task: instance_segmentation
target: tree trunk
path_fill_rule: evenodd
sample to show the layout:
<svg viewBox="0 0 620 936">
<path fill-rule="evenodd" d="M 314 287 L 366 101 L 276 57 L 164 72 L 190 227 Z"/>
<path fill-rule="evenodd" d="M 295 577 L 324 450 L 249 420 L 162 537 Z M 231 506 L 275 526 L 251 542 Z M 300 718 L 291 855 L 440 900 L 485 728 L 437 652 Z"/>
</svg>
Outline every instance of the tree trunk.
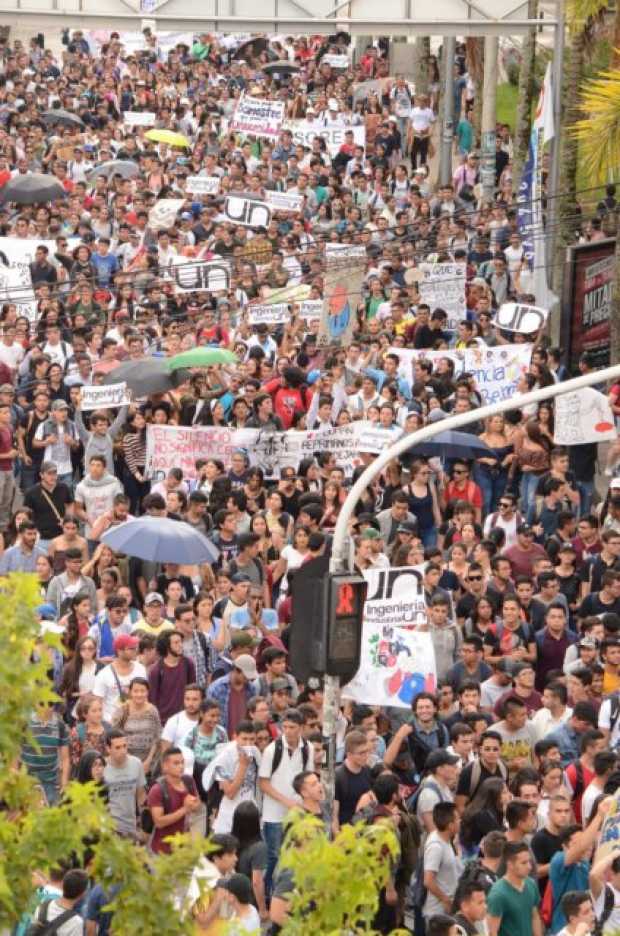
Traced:
<svg viewBox="0 0 620 936">
<path fill-rule="evenodd" d="M 517 112 L 514 145 L 513 192 L 518 192 L 521 176 L 528 154 L 531 126 L 532 103 L 534 94 L 534 74 L 536 50 L 536 30 L 531 28 L 525 36 L 522 47 L 522 59 L 519 77 Z M 528 0 L 527 19 L 535 19 L 537 15 L 537 0 Z"/>
<path fill-rule="evenodd" d="M 616 214 L 616 233 L 615 262 L 616 272 L 614 282 L 612 298 L 612 306 L 610 312 L 610 361 L 611 365 L 620 363 L 620 225 Z M 620 1 L 616 0 L 616 10 L 614 24 L 614 38 L 611 68 L 620 68 Z"/>
<path fill-rule="evenodd" d="M 417 36 L 415 40 L 414 63 L 414 81 L 416 94 L 428 94 L 429 80 L 428 64 L 431 53 L 430 36 Z"/>
<path fill-rule="evenodd" d="M 469 37 L 466 41 L 466 53 L 467 69 L 475 87 L 472 120 L 477 147 L 480 146 L 482 119 L 482 113 L 484 62 L 484 39 L 480 37 Z"/>
</svg>

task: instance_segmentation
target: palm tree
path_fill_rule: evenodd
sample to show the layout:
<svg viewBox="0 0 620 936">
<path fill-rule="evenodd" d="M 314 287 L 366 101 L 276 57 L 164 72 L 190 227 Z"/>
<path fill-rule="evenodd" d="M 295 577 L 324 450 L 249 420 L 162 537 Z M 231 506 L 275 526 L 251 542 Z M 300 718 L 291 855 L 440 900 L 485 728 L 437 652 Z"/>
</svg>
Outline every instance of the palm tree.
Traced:
<svg viewBox="0 0 620 936">
<path fill-rule="evenodd" d="M 614 67 L 600 72 L 594 79 L 584 83 L 580 96 L 580 107 L 584 117 L 576 122 L 572 132 L 575 142 L 579 146 L 585 172 L 592 185 L 607 183 L 617 173 L 620 166 L 620 47 L 614 52 Z M 612 306 L 610 317 L 610 348 L 611 364 L 620 363 L 620 233 L 616 222 L 615 277 Z M 620 5 L 616 14 L 615 33 L 620 34 Z"/>
<path fill-rule="evenodd" d="M 518 192 L 523 168 L 527 160 L 531 130 L 531 119 L 534 90 L 534 80 L 536 49 L 536 29 L 530 29 L 525 36 L 522 46 L 522 57 L 519 75 L 517 112 L 514 142 L 513 191 Z M 537 15 L 538 4 L 537 0 L 528 0 L 528 8 L 527 13 L 528 19 L 535 19 Z"/>
</svg>

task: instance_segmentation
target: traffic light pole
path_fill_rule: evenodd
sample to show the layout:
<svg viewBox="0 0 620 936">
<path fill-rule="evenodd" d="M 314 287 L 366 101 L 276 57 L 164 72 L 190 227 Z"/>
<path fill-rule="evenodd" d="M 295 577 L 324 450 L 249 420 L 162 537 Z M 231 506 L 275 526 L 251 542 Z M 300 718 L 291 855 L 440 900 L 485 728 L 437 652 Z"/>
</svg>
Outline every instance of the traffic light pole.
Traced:
<svg viewBox="0 0 620 936">
<path fill-rule="evenodd" d="M 348 527 L 356 506 L 366 489 L 388 464 L 392 460 L 414 446 L 430 439 L 442 432 L 460 429 L 475 421 L 481 420 L 570 392 L 620 378 L 620 364 L 608 368 L 485 406 L 471 412 L 458 414 L 436 422 L 401 438 L 381 453 L 362 473 L 351 489 L 340 511 L 334 533 L 329 570 L 330 575 L 345 571 L 350 571 L 347 550 Z M 336 731 L 340 700 L 340 678 L 326 675 L 324 681 L 323 720 L 323 735 L 326 758 L 323 771 L 323 778 L 327 804 L 332 815 L 335 784 Z"/>
</svg>

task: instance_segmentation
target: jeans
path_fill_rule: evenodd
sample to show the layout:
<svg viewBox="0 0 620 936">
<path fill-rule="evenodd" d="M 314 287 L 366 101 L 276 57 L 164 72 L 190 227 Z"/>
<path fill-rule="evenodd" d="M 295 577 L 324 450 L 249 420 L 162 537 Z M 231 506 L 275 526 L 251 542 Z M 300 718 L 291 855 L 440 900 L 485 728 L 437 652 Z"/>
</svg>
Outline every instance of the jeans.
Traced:
<svg viewBox="0 0 620 936">
<path fill-rule="evenodd" d="M 5 530 L 10 522 L 16 490 L 15 478 L 12 469 L 0 471 L 0 530 Z"/>
<path fill-rule="evenodd" d="M 437 531 L 435 527 L 430 528 L 419 531 L 420 538 L 425 549 L 435 547 L 437 543 Z"/>
<path fill-rule="evenodd" d="M 41 785 L 45 794 L 49 806 L 53 806 L 58 803 L 60 796 L 60 790 L 58 781 L 51 782 L 41 781 Z"/>
<path fill-rule="evenodd" d="M 418 162 L 418 155 L 420 158 L 420 165 L 426 166 L 428 157 L 428 153 L 430 141 L 430 137 L 414 137 L 411 152 L 411 161 L 412 169 L 417 168 Z"/>
<path fill-rule="evenodd" d="M 521 510 L 527 521 L 530 522 L 534 516 L 536 504 L 535 503 L 536 492 L 540 478 L 536 473 L 530 472 L 523 472 L 521 479 L 520 486 Z"/>
<path fill-rule="evenodd" d="M 474 471 L 474 480 L 480 486 L 483 497 L 482 515 L 483 519 L 489 514 L 497 509 L 498 501 L 505 491 L 508 477 L 506 469 L 497 472 L 493 472 L 479 466 L 475 466 Z"/>
<path fill-rule="evenodd" d="M 283 823 L 265 822 L 263 826 L 263 835 L 267 849 L 267 859 L 264 883 L 266 899 L 270 899 L 273 880 L 273 874 L 278 860 L 283 838 Z"/>
<path fill-rule="evenodd" d="M 73 472 L 67 472 L 69 473 L 58 474 L 58 482 L 63 483 L 69 487 L 70 491 L 74 492 L 73 491 L 74 477 Z"/>
<path fill-rule="evenodd" d="M 580 515 L 583 516 L 588 514 L 591 509 L 594 491 L 594 481 L 577 481 L 577 486 L 580 496 Z"/>
</svg>

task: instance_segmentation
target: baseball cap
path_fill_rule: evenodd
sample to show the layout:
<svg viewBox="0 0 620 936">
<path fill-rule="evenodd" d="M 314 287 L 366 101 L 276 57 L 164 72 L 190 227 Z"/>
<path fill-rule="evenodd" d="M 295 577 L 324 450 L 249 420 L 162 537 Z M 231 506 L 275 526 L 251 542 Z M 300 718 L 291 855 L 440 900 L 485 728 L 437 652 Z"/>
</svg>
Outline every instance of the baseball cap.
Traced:
<svg viewBox="0 0 620 936">
<path fill-rule="evenodd" d="M 371 527 L 370 527 L 362 532 L 361 537 L 362 540 L 377 540 L 381 538 L 381 533 L 377 530 Z"/>
<path fill-rule="evenodd" d="M 41 466 L 40 473 L 43 474 L 50 472 L 58 473 L 57 465 L 53 462 L 48 460 L 43 462 Z"/>
<path fill-rule="evenodd" d="M 232 584 L 249 583 L 252 581 L 249 575 L 242 572 L 238 572 L 232 575 L 230 580 Z"/>
<path fill-rule="evenodd" d="M 425 766 L 428 771 L 436 770 L 439 767 L 448 765 L 455 766 L 460 762 L 460 758 L 458 756 L 449 754 L 446 750 L 435 750 L 427 757 Z"/>
<path fill-rule="evenodd" d="M 589 636 L 584 636 L 578 643 L 578 647 L 580 648 L 597 649 L 598 645 L 596 638 Z"/>
<path fill-rule="evenodd" d="M 49 621 L 50 620 L 55 620 L 57 616 L 57 612 L 56 608 L 53 604 L 47 603 L 39 605 L 36 609 L 36 614 L 43 620 Z"/>
<path fill-rule="evenodd" d="M 253 680 L 258 678 L 258 672 L 254 658 L 248 654 L 243 654 L 233 660 L 233 667 L 241 671 L 247 680 Z"/>
<path fill-rule="evenodd" d="M 246 875 L 240 873 L 236 873 L 227 878 L 219 880 L 217 886 L 228 891 L 242 904 L 251 904 L 254 899 L 253 891 L 251 883 L 249 879 Z"/>
<path fill-rule="evenodd" d="M 115 638 L 113 644 L 115 653 L 128 649 L 136 649 L 139 645 L 139 638 L 130 634 L 122 634 Z"/>
<path fill-rule="evenodd" d="M 249 648 L 258 644 L 259 642 L 252 634 L 244 630 L 238 630 L 231 633 L 230 645 L 232 649 L 243 647 Z"/>
<path fill-rule="evenodd" d="M 531 662 L 523 661 L 508 661 L 511 662 L 511 672 L 514 677 L 526 670 L 534 670 L 534 666 Z"/>
<path fill-rule="evenodd" d="M 533 530 L 530 524 L 524 522 L 519 524 L 516 529 L 517 534 L 529 533 L 533 533 Z"/>
<path fill-rule="evenodd" d="M 287 679 L 283 677 L 278 677 L 271 682 L 269 687 L 271 692 L 281 691 L 283 690 L 290 691 L 290 687 L 291 688 Z"/>
<path fill-rule="evenodd" d="M 145 606 L 157 603 L 164 605 L 164 600 L 162 595 L 156 592 L 151 592 L 146 595 L 144 602 Z"/>
<path fill-rule="evenodd" d="M 51 412 L 55 412 L 67 409 L 70 409 L 66 401 L 56 399 L 51 405 Z"/>
<path fill-rule="evenodd" d="M 406 521 L 399 524 L 396 531 L 398 533 L 415 533 L 417 529 L 417 525 L 410 521 Z"/>
</svg>

